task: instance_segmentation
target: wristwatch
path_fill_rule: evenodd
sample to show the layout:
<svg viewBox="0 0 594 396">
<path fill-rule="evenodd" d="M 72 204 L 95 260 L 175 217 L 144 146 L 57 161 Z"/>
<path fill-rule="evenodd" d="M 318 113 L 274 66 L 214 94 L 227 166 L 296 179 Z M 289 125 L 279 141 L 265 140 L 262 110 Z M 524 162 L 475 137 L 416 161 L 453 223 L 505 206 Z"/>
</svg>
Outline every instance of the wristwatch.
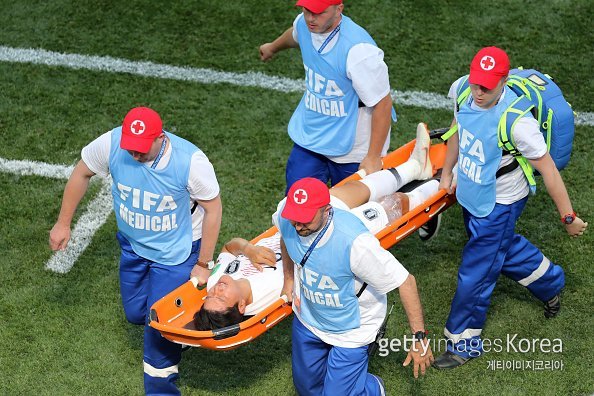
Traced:
<svg viewBox="0 0 594 396">
<path fill-rule="evenodd" d="M 561 220 L 563 224 L 568 225 L 573 223 L 577 215 L 576 215 L 575 211 L 573 212 L 565 215 L 561 217 Z"/>
<path fill-rule="evenodd" d="M 414 333 L 414 338 L 419 341 L 426 339 L 427 335 L 427 332 L 425 331 L 418 331 Z"/>
<path fill-rule="evenodd" d="M 204 262 L 198 259 L 197 264 L 198 265 L 206 269 L 211 270 L 214 268 L 214 264 L 215 264 L 214 260 L 211 260 L 207 262 Z"/>
</svg>

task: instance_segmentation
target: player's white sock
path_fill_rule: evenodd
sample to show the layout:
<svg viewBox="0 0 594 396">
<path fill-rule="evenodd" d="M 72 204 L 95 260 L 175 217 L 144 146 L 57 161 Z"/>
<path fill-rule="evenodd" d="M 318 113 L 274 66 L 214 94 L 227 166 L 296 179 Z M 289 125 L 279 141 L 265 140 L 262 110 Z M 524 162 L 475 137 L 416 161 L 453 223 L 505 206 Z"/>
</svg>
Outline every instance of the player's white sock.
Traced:
<svg viewBox="0 0 594 396">
<path fill-rule="evenodd" d="M 367 186 L 370 192 L 370 201 L 376 201 L 384 196 L 394 193 L 404 185 L 403 180 L 399 172 L 393 169 L 383 170 L 371 174 L 360 180 L 364 184 Z"/>
<path fill-rule="evenodd" d="M 417 180 L 420 173 L 421 173 L 421 169 L 420 165 L 417 161 L 409 159 L 408 161 L 392 169 L 392 171 L 397 173 L 401 183 L 398 189 L 414 180 Z"/>
<path fill-rule="evenodd" d="M 426 182 L 422 184 L 407 194 L 409 198 L 409 211 L 420 205 L 430 197 L 438 192 L 439 184 L 437 180 L 433 179 Z"/>
</svg>

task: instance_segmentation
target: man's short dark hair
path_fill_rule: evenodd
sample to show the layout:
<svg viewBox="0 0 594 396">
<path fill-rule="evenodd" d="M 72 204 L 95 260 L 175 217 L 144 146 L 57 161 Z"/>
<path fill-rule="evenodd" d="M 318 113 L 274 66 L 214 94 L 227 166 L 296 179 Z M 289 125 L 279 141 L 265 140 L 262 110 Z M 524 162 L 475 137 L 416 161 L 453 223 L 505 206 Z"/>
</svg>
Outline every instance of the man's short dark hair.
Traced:
<svg viewBox="0 0 594 396">
<path fill-rule="evenodd" d="M 242 322 L 244 318 L 243 314 L 240 313 L 238 304 L 233 305 L 235 306 L 230 307 L 223 311 L 208 310 L 203 307 L 194 314 L 194 323 L 196 330 L 202 331 L 222 328 Z"/>
</svg>

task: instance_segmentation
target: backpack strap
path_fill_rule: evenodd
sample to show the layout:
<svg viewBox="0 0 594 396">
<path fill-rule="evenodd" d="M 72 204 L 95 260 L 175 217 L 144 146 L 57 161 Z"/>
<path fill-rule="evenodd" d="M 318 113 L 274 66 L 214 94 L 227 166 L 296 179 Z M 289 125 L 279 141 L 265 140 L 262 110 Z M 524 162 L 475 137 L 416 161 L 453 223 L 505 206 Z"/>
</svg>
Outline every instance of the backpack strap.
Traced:
<svg viewBox="0 0 594 396">
<path fill-rule="evenodd" d="M 513 136 L 511 132 L 519 120 L 532 110 L 536 106 L 525 96 L 520 96 L 512 102 L 512 104 L 505 110 L 500 119 L 497 130 L 498 136 L 498 145 L 501 149 L 510 153 L 515 158 L 522 169 L 527 179 L 532 194 L 536 193 L 536 182 L 534 176 L 534 170 L 529 162 L 517 149 L 513 140 Z"/>
<path fill-rule="evenodd" d="M 367 287 L 369 285 L 365 282 L 364 282 L 358 293 L 356 295 L 357 298 L 361 298 L 360 297 Z"/>
</svg>

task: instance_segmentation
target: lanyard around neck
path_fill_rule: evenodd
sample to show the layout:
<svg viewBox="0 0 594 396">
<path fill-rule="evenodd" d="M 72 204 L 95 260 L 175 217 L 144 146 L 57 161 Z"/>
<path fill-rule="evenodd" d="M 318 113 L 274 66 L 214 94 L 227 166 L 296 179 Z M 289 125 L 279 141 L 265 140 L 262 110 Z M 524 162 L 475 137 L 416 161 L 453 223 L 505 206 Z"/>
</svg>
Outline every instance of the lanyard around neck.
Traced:
<svg viewBox="0 0 594 396">
<path fill-rule="evenodd" d="M 163 139 L 162 145 L 159 152 L 157 156 L 153 162 L 151 166 L 152 170 L 156 168 L 164 153 L 167 141 L 167 137 L 165 135 Z"/>
<path fill-rule="evenodd" d="M 330 34 L 325 40 L 317 51 L 320 55 L 322 52 L 325 48 L 336 35 L 340 31 L 341 23 L 338 24 L 338 25 Z"/>
<path fill-rule="evenodd" d="M 302 267 L 304 266 L 307 260 L 315 247 L 324 235 L 329 227 L 333 217 L 333 208 L 330 208 L 330 209 L 327 221 L 325 225 L 321 231 L 319 233 L 304 255 L 299 265 Z"/>
</svg>

